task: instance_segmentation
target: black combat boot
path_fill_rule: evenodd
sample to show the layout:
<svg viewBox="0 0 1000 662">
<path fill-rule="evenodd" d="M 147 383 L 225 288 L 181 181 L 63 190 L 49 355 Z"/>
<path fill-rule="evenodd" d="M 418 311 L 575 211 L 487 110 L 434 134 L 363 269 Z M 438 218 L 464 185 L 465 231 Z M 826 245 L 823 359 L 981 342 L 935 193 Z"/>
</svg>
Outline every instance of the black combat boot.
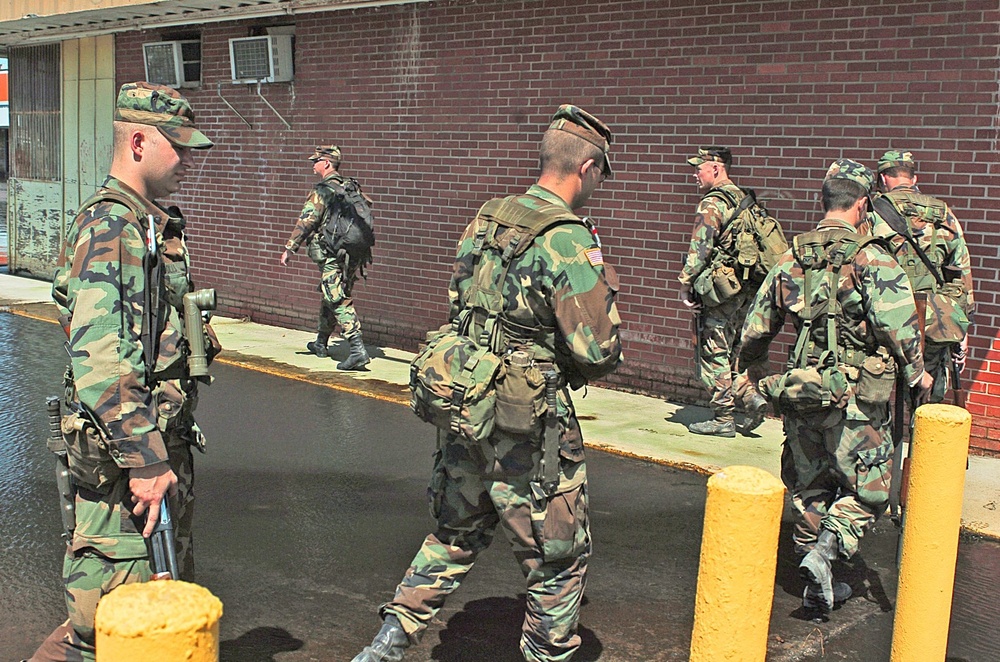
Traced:
<svg viewBox="0 0 1000 662">
<path fill-rule="evenodd" d="M 405 649 L 409 646 L 410 642 L 397 617 L 390 613 L 385 616 L 382 627 L 369 646 L 365 647 L 362 652 L 355 656 L 351 662 L 400 662 L 403 658 Z"/>
<path fill-rule="evenodd" d="M 329 334 L 318 333 L 316 341 L 307 343 L 307 349 L 319 358 L 325 358 L 328 356 L 327 343 L 329 338 Z"/>
<path fill-rule="evenodd" d="M 691 433 L 731 438 L 736 436 L 736 430 L 733 415 L 719 417 L 708 421 L 689 424 L 688 429 Z"/>
<path fill-rule="evenodd" d="M 755 392 L 750 397 L 749 401 L 745 407 L 744 422 L 739 428 L 740 433 L 746 435 L 761 425 L 766 417 L 768 402 L 761 394 Z"/>
<path fill-rule="evenodd" d="M 803 597 L 803 606 L 807 608 L 818 609 L 825 614 L 832 610 L 836 602 L 834 588 L 831 562 L 837 559 L 839 547 L 839 541 L 836 533 L 823 528 L 814 547 L 801 561 L 799 567 L 800 576 L 807 584 Z"/>
<path fill-rule="evenodd" d="M 822 610 L 821 606 L 822 594 L 820 589 L 808 583 L 803 595 L 803 607 L 808 610 Z M 849 584 L 842 582 L 834 581 L 832 585 L 834 605 L 838 606 L 844 603 L 853 595 L 853 591 Z"/>
<path fill-rule="evenodd" d="M 371 361 L 365 349 L 362 337 L 359 333 L 348 338 L 350 347 L 350 353 L 346 359 L 337 364 L 338 370 L 359 370 L 363 368 Z"/>
</svg>

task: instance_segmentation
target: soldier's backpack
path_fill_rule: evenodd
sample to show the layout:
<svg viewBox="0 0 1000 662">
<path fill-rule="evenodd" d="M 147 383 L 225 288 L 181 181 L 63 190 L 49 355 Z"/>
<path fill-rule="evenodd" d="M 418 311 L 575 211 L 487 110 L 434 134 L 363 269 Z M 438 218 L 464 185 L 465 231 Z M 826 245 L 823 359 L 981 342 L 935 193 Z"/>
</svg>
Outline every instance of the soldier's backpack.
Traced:
<svg viewBox="0 0 1000 662">
<path fill-rule="evenodd" d="M 342 259 L 345 273 L 350 274 L 356 267 L 365 277 L 365 268 L 372 263 L 372 249 L 375 244 L 372 209 L 370 200 L 362 191 L 358 182 L 354 178 L 346 177 L 339 181 L 335 178 L 326 180 L 316 185 L 316 189 L 324 203 L 324 214 L 319 231 L 321 244 L 328 253 Z"/>
<path fill-rule="evenodd" d="M 563 208 L 552 205 L 530 209 L 510 199 L 495 199 L 486 203 L 477 214 L 481 224 L 473 242 L 473 286 L 467 294 L 466 306 L 450 323 L 428 334 L 427 344 L 411 363 L 410 372 L 411 409 L 422 419 L 447 432 L 459 434 L 472 443 L 486 440 L 496 427 L 520 433 L 541 428 L 541 418 L 546 412 L 544 397 L 545 380 L 533 380 L 508 357 L 502 316 L 504 309 L 503 286 L 512 262 L 529 248 L 537 236 L 558 223 L 582 221 Z M 518 390 L 514 397 L 506 398 L 505 391 L 511 388 Z M 515 372 L 520 379 L 522 389 L 514 385 Z M 525 389 L 533 392 L 526 395 L 520 392 Z M 503 392 L 498 396 L 498 382 Z"/>
<path fill-rule="evenodd" d="M 765 377 L 760 383 L 762 392 L 779 414 L 786 409 L 801 414 L 822 415 L 847 406 L 851 395 L 847 379 L 841 365 L 852 365 L 859 370 L 857 398 L 870 402 L 887 402 L 894 382 L 894 364 L 888 356 L 868 355 L 861 349 L 848 350 L 839 344 L 838 319 L 840 307 L 837 295 L 840 275 L 845 265 L 848 269 L 863 246 L 880 241 L 873 237 L 864 237 L 848 230 L 812 231 L 794 238 L 793 250 L 796 260 L 803 270 L 803 309 L 798 314 L 801 324 L 784 373 Z M 825 338 L 825 343 L 816 341 Z"/>
<path fill-rule="evenodd" d="M 752 283 L 759 284 L 789 246 L 780 224 L 757 199 L 753 189 L 741 189 L 745 195 L 738 202 L 731 193 L 723 188 L 713 188 L 705 195 L 723 199 L 732 210 L 723 223 L 718 243 L 722 259 L 735 271 L 736 278 L 742 283 Z M 727 252 L 720 246 L 732 246 Z"/>
</svg>

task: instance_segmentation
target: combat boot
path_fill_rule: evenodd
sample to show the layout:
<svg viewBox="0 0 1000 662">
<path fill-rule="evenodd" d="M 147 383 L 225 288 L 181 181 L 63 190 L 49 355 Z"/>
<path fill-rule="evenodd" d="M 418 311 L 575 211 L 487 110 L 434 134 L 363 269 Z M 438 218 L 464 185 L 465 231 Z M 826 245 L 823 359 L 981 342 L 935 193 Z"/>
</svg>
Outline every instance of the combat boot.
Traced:
<svg viewBox="0 0 1000 662">
<path fill-rule="evenodd" d="M 824 613 L 831 611 L 835 603 L 831 562 L 837 559 L 839 544 L 838 535 L 829 529 L 822 530 L 814 547 L 801 561 L 799 567 L 800 576 L 807 584 L 803 597 L 803 607 L 818 609 Z"/>
<path fill-rule="evenodd" d="M 349 337 L 350 353 L 347 358 L 337 364 L 337 369 L 342 370 L 359 370 L 363 368 L 370 362 L 370 358 L 365 349 L 361 334 Z"/>
<path fill-rule="evenodd" d="M 385 616 L 382 627 L 369 646 L 365 647 L 351 662 L 400 662 L 403 658 L 405 649 L 409 646 L 410 642 L 397 617 L 390 613 Z"/>
<path fill-rule="evenodd" d="M 821 591 L 809 583 L 805 589 L 803 595 L 803 607 L 808 610 L 821 610 Z M 848 583 L 835 581 L 832 583 L 833 591 L 834 606 L 838 606 L 844 603 L 853 595 L 853 591 Z"/>
<path fill-rule="evenodd" d="M 750 402 L 745 406 L 744 422 L 739 428 L 739 432 L 745 435 L 757 428 L 763 423 L 767 412 L 767 401 L 763 396 L 755 392 L 750 396 Z"/>
<path fill-rule="evenodd" d="M 327 343 L 330 335 L 318 334 L 316 341 L 307 342 L 307 349 L 319 358 L 326 358 L 328 355 Z"/>
<path fill-rule="evenodd" d="M 730 415 L 688 425 L 688 430 L 693 433 L 698 434 L 732 438 L 736 436 L 736 431 L 733 417 Z"/>
</svg>

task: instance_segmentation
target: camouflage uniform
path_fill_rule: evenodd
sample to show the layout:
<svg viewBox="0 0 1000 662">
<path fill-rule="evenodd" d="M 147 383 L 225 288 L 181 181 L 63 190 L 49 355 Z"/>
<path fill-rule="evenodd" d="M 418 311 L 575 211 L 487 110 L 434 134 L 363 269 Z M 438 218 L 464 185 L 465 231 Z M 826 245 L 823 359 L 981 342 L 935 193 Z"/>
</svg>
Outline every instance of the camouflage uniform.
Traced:
<svg viewBox="0 0 1000 662">
<path fill-rule="evenodd" d="M 308 243 L 308 255 L 319 267 L 321 274 L 320 289 L 323 299 L 319 316 L 318 335 L 328 339 L 339 322 L 344 338 L 348 340 L 361 334 L 361 325 L 351 297 L 351 290 L 357 278 L 357 271 L 352 269 L 350 273 L 345 273 L 340 259 L 329 254 L 321 244 L 321 228 L 325 207 L 319 188 L 326 182 L 343 183 L 345 178 L 333 171 L 311 192 L 303 206 L 295 226 L 285 246 L 286 250 L 295 253 L 303 243 Z M 339 148 L 336 155 L 339 160 Z"/>
<path fill-rule="evenodd" d="M 885 511 L 889 495 L 892 447 L 888 402 L 874 405 L 856 398 L 862 359 L 876 355 L 901 366 L 906 383 L 913 384 L 923 373 L 916 309 L 905 273 L 886 251 L 876 244 L 867 244 L 839 271 L 836 296 L 840 306 L 837 322 L 839 364 L 850 385 L 850 399 L 845 409 L 834 409 L 822 414 L 804 415 L 792 409 L 784 412 L 785 441 L 781 459 L 781 473 L 797 516 L 793 536 L 797 554 L 810 552 L 822 529 L 837 534 L 840 554 L 847 559 L 854 554 L 866 529 Z M 789 250 L 767 276 L 751 306 L 742 334 L 741 360 L 747 365 L 766 361 L 770 342 L 781 330 L 786 317 L 790 313 L 797 332 L 802 326 L 804 268 Z M 841 231 L 857 232 L 853 226 L 843 220 L 827 217 L 818 224 L 818 233 Z M 809 338 L 819 350 L 826 348 L 826 324 L 815 325 Z M 812 306 L 830 299 L 826 286 L 813 288 Z M 810 351 L 810 366 L 818 363 L 817 351 Z"/>
<path fill-rule="evenodd" d="M 959 307 L 967 320 L 971 320 L 974 308 L 973 286 L 970 254 L 959 222 L 947 204 L 940 200 L 921 193 L 917 187 L 903 184 L 895 187 L 881 195 L 892 200 L 897 209 L 912 211 L 903 215 L 911 235 L 943 278 L 945 285 L 961 290 Z M 906 272 L 914 292 L 934 292 L 940 289 L 936 281 L 909 242 L 876 213 L 872 213 L 872 235 L 886 239 L 896 259 Z M 935 342 L 929 339 L 924 344 L 925 369 L 935 378 L 931 402 L 942 402 L 948 386 L 952 355 L 958 343 Z M 915 169 L 916 165 L 910 152 L 887 151 L 879 162 L 879 173 L 904 164 Z M 927 210 L 929 216 L 937 217 L 937 222 L 929 222 L 919 214 L 919 210 Z M 933 315 L 930 303 L 927 312 L 928 316 Z"/>
<path fill-rule="evenodd" d="M 67 371 L 67 399 L 73 409 L 88 408 L 109 433 L 106 441 L 100 443 L 91 426 L 82 455 L 70 451 L 70 467 L 74 475 L 76 528 L 67 548 L 63 571 L 69 619 L 49 636 L 32 658 L 36 662 L 94 660 L 94 620 L 98 599 L 119 585 L 149 580 L 151 573 L 147 542 L 141 535 L 146 518 L 133 516 L 128 470 L 167 461 L 178 479 L 177 496 L 170 498 L 181 578 L 191 581 L 194 576 L 192 529 L 194 493 L 192 444 L 203 448 L 204 439 L 192 416 L 197 402 L 197 383 L 187 375 L 187 347 L 182 296 L 194 288 L 190 278 L 190 261 L 184 238 L 184 221 L 176 207 L 165 209 L 145 199 L 116 177 L 108 176 L 99 192 L 84 205 L 67 231 L 65 260 L 54 277 L 53 293 L 69 336 L 70 367 Z M 158 254 L 163 264 L 159 339 L 151 381 L 147 376 L 142 337 L 147 277 L 143 264 L 150 218 L 155 227 Z M 190 107 L 171 89 L 139 83 L 122 86 L 115 120 L 135 121 L 127 109 L 167 114 L 190 113 Z M 213 146 L 201 133 L 181 135 L 163 131 L 173 144 Z M 149 88 L 174 99 L 170 108 L 145 105 Z M 72 413 L 62 420 L 65 435 L 81 417 Z M 209 358 L 220 349 L 208 325 Z M 84 478 L 88 459 L 97 459 L 92 481 Z"/>
<path fill-rule="evenodd" d="M 560 476 L 556 495 L 539 494 L 536 480 L 543 434 L 512 434 L 498 429 L 478 446 L 452 434 L 440 433 L 428 493 L 438 530 L 426 538 L 390 603 L 383 606 L 382 616 L 395 615 L 411 640 L 417 641 L 428 624 L 492 540 L 498 525 L 503 531 L 527 581 L 527 602 L 520 647 L 526 661 L 568 660 L 580 645 L 577 627 L 591 545 L 588 512 L 588 489 L 582 437 L 567 383 L 577 386 L 612 372 L 621 362 L 618 313 L 614 301 L 618 281 L 610 267 L 605 267 L 601 251 L 589 226 L 578 220 L 558 224 L 543 232 L 523 254 L 514 258 L 504 283 L 504 328 L 525 331 L 519 341 L 538 361 L 553 362 L 561 374 L 557 408 L 560 437 Z M 461 238 L 449 290 L 452 320 L 465 308 L 467 295 L 473 284 L 473 242 L 480 224 L 479 219 L 468 226 Z M 560 197 L 536 184 L 523 195 L 510 198 L 530 210 L 553 204 L 562 216 L 572 212 Z"/>
<path fill-rule="evenodd" d="M 756 392 L 750 386 L 746 372 L 737 368 L 739 334 L 756 290 L 744 285 L 741 291 L 719 305 L 712 306 L 702 301 L 700 334 L 698 340 L 697 359 L 700 363 L 699 372 L 702 382 L 711 394 L 710 405 L 717 420 L 732 420 L 738 398 L 742 406 L 749 408 L 754 404 L 752 399 Z M 729 250 L 733 246 L 720 244 L 720 239 L 732 244 L 732 238 L 722 234 L 723 224 L 734 208 L 718 195 L 705 194 L 698 205 L 688 253 L 678 281 L 685 285 L 691 285 L 704 270 L 712 268 L 713 259 L 720 250 Z M 712 187 L 722 189 L 738 202 L 744 197 L 744 193 L 731 179 L 725 178 Z M 687 161 L 694 166 L 713 159 L 713 155 L 702 149 L 697 156 Z"/>
</svg>

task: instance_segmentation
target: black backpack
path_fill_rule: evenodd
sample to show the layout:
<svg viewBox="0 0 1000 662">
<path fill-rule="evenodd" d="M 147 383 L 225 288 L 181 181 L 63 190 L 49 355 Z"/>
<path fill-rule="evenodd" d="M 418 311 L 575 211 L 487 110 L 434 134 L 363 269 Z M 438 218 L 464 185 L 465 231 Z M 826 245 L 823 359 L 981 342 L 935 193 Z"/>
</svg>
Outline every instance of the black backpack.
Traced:
<svg viewBox="0 0 1000 662">
<path fill-rule="evenodd" d="M 334 178 L 317 184 L 316 190 L 324 204 L 324 214 L 319 231 L 321 244 L 328 254 L 342 259 L 345 273 L 350 274 L 356 267 L 365 277 L 365 267 L 372 263 L 372 249 L 375 243 L 371 202 L 363 193 L 356 179 L 347 177 L 340 180 Z"/>
</svg>

